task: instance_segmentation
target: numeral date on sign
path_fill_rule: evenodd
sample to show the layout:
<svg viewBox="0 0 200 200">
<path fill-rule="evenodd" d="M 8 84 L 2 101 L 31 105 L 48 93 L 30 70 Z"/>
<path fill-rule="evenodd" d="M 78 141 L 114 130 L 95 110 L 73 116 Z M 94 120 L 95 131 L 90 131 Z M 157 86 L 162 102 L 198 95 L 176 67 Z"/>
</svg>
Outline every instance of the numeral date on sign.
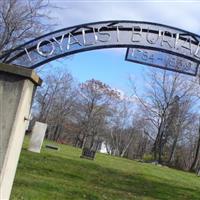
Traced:
<svg viewBox="0 0 200 200">
<path fill-rule="evenodd" d="M 192 62 L 184 60 L 183 58 L 180 58 L 176 56 L 172 55 L 168 55 L 160 53 L 154 53 L 150 51 L 142 50 L 138 49 L 134 49 L 132 53 L 132 57 L 137 60 L 144 61 L 142 62 L 147 62 L 153 64 L 158 64 L 164 67 L 178 69 L 183 70 L 190 71 L 192 67 Z"/>
<path fill-rule="evenodd" d="M 151 66 L 179 72 L 188 74 L 192 75 L 196 75 L 198 66 L 198 63 L 191 61 L 185 58 L 163 52 L 153 50 L 145 49 L 135 49 L 131 48 L 127 50 L 126 60 L 138 63 L 149 65 Z"/>
</svg>

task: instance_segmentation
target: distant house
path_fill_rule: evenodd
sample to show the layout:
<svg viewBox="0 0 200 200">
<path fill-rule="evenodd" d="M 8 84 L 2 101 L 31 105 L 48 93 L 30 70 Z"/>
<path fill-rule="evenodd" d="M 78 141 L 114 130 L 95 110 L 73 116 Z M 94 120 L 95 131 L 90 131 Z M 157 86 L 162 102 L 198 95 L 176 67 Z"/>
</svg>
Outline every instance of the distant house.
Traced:
<svg viewBox="0 0 200 200">
<path fill-rule="evenodd" d="M 108 154 L 105 142 L 103 141 L 101 144 L 100 153 L 103 153 Z"/>
</svg>

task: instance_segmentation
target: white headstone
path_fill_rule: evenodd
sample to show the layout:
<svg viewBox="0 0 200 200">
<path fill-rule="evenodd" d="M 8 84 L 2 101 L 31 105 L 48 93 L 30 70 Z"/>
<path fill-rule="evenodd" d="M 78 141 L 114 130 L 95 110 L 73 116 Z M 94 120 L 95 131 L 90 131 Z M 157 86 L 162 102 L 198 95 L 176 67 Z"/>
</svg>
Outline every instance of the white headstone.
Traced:
<svg viewBox="0 0 200 200">
<path fill-rule="evenodd" d="M 47 124 L 39 122 L 35 122 L 32 132 L 31 136 L 28 150 L 33 152 L 40 153 L 40 152 L 44 138 L 47 127 Z"/>
</svg>

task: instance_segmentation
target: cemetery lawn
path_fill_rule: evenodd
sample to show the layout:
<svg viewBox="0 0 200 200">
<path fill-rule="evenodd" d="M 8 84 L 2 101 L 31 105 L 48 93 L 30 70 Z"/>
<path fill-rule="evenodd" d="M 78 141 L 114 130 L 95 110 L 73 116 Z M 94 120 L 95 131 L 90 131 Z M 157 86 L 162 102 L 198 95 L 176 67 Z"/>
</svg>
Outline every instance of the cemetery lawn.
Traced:
<svg viewBox="0 0 200 200">
<path fill-rule="evenodd" d="M 46 141 L 44 142 L 42 150 L 40 154 L 34 153 L 27 151 L 29 137 L 25 137 L 24 143 L 17 171 L 11 196 L 11 200 L 156 200 L 200 200 L 200 177 L 198 177 L 194 174 L 176 170 L 165 167 L 161 167 L 120 158 L 98 153 L 94 161 L 86 160 L 80 158 L 81 150 L 65 145 L 59 145 L 59 151 L 48 149 L 45 148 L 45 144 L 49 144 L 54 142 Z"/>
</svg>

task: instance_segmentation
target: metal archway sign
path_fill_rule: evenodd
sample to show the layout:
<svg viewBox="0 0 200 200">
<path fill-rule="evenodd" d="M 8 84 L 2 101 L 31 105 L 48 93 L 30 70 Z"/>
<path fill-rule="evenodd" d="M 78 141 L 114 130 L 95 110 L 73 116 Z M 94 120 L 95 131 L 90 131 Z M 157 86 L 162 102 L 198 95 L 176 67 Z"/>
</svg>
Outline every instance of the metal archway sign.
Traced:
<svg viewBox="0 0 200 200">
<path fill-rule="evenodd" d="M 196 76 L 198 71 L 198 67 L 200 62 L 200 36 L 180 29 L 160 24 L 147 22 L 129 21 L 106 21 L 102 22 L 90 23 L 75 26 L 55 31 L 30 41 L 0 56 L 0 62 L 19 65 L 33 69 L 51 61 L 62 57 L 81 52 L 98 49 L 109 48 L 127 48 L 127 51 L 125 60 L 149 65 L 178 72 Z"/>
</svg>

